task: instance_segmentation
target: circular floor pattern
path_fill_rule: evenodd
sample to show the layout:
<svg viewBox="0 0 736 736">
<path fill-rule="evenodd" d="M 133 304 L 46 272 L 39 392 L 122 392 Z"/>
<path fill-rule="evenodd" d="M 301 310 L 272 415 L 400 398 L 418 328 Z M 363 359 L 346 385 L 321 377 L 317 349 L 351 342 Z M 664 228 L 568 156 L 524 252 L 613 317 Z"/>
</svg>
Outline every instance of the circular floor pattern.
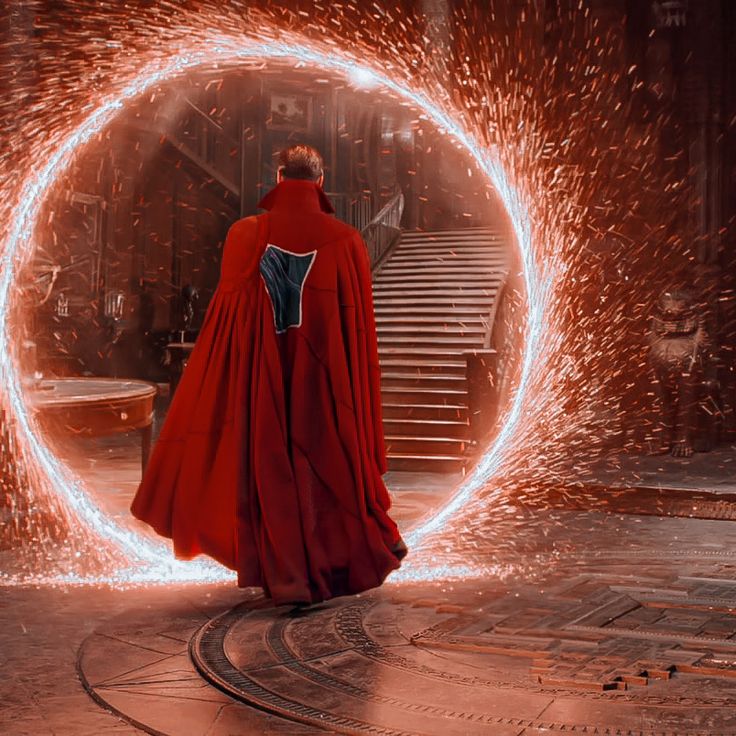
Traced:
<svg viewBox="0 0 736 736">
<path fill-rule="evenodd" d="M 492 734 L 498 736 L 547 733 L 654 734 L 671 736 L 736 734 L 736 672 L 736 555 L 699 549 L 614 551 L 559 558 L 535 581 L 457 585 L 389 586 L 367 595 L 342 599 L 301 611 L 270 607 L 253 598 L 206 620 L 165 633 L 177 643 L 171 657 L 161 659 L 151 653 L 162 650 L 151 633 L 138 627 L 126 634 L 119 621 L 114 639 L 139 646 L 142 663 L 137 669 L 130 649 L 124 657 L 109 651 L 111 636 L 104 643 L 91 637 L 80 656 L 80 672 L 93 695 L 144 728 L 155 707 L 169 710 L 185 689 L 187 699 L 230 710 L 225 726 L 216 719 L 201 730 L 159 724 L 153 732 L 171 734 L 314 733 L 320 730 L 357 734 Z M 242 719 L 256 715 L 273 719 L 267 730 L 243 730 Z M 110 655 L 118 660 L 119 676 L 110 671 Z M 121 708 L 121 693 L 130 694 Z"/>
</svg>

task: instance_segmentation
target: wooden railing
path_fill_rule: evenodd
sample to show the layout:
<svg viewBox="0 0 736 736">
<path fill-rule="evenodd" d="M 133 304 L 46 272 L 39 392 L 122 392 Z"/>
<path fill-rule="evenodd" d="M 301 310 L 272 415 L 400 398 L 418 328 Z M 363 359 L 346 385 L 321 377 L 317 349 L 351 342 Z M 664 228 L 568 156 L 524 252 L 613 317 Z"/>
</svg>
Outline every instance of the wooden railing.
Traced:
<svg viewBox="0 0 736 736">
<path fill-rule="evenodd" d="M 361 234 L 367 246 L 373 270 L 381 264 L 400 237 L 401 231 L 400 223 L 404 207 L 404 194 L 398 186 L 393 195 L 379 211 L 361 230 Z"/>
<path fill-rule="evenodd" d="M 207 174 L 240 200 L 245 187 L 242 178 L 244 171 L 242 164 L 242 143 L 231 136 L 218 121 L 185 95 L 178 95 L 169 107 L 177 114 L 161 120 L 168 141 Z M 372 263 L 386 252 L 399 233 L 399 225 L 404 205 L 403 194 L 398 189 L 374 217 L 377 196 L 369 191 L 349 192 L 326 192 L 334 207 L 336 217 L 361 231 L 369 248 Z M 180 113 L 183 106 L 189 110 L 188 116 Z M 232 156 L 234 150 L 240 150 L 240 156 Z"/>
<path fill-rule="evenodd" d="M 351 225 L 359 230 L 363 230 L 371 220 L 371 215 L 373 204 L 373 199 L 370 193 L 366 192 L 356 192 L 352 193 L 336 192 L 326 192 L 335 209 L 335 216 L 339 219 Z"/>
<path fill-rule="evenodd" d="M 163 119 L 167 140 L 185 156 L 192 161 L 210 177 L 216 180 L 237 198 L 241 200 L 244 189 L 242 159 L 242 142 L 230 136 L 220 123 L 186 96 L 181 94 L 170 108 L 178 113 L 170 119 Z M 373 217 L 379 198 L 373 193 L 364 191 L 356 192 L 326 192 L 334 207 L 336 217 L 358 229 L 366 242 L 372 266 L 374 270 L 398 241 L 400 234 L 400 223 L 404 207 L 404 195 L 398 186 L 389 199 Z M 179 113 L 183 105 L 191 114 L 183 116 Z M 237 157 L 232 155 L 233 150 L 240 150 L 241 156 Z"/>
<path fill-rule="evenodd" d="M 516 370 L 520 365 L 520 357 L 519 322 L 523 299 L 524 286 L 517 268 L 505 274 L 490 316 L 487 343 L 488 348 L 493 350 L 496 354 L 494 423 L 499 412 L 507 404 L 516 374 Z"/>
<path fill-rule="evenodd" d="M 190 114 L 181 115 L 166 125 L 166 136 L 173 146 L 240 200 L 242 190 L 242 168 L 240 155 L 234 156 L 233 151 L 242 152 L 241 142 L 229 134 L 218 121 L 199 107 L 187 95 L 177 95 L 178 105 L 172 109 L 181 110 L 184 106 Z"/>
<path fill-rule="evenodd" d="M 482 450 L 495 432 L 499 414 L 508 402 L 520 360 L 518 333 L 519 318 L 523 300 L 523 285 L 520 275 L 513 269 L 505 272 L 492 307 L 489 313 L 483 348 L 465 353 L 472 440 L 477 450 Z"/>
</svg>

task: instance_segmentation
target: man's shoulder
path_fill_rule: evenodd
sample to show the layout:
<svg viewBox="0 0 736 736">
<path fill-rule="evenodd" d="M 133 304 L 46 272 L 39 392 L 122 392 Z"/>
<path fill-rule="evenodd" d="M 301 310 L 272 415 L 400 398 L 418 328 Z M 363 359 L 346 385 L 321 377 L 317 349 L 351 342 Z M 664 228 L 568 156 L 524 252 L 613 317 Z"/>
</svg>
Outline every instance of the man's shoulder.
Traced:
<svg viewBox="0 0 736 736">
<path fill-rule="evenodd" d="M 352 239 L 360 237 L 360 231 L 351 225 L 327 213 L 320 213 L 319 218 L 319 228 L 333 239 L 343 238 L 348 239 Z M 233 230 L 242 232 L 253 231 L 257 229 L 258 218 L 265 215 L 261 214 L 259 215 L 251 215 L 243 217 L 233 222 L 231 226 Z"/>
<path fill-rule="evenodd" d="M 226 244 L 230 242 L 246 246 L 252 245 L 257 241 L 258 227 L 258 222 L 256 214 L 249 216 L 240 218 L 231 223 L 226 236 Z"/>
<path fill-rule="evenodd" d="M 235 220 L 231 225 L 232 232 L 245 234 L 249 232 L 255 232 L 257 228 L 257 215 L 252 215 L 244 217 Z"/>
<path fill-rule="evenodd" d="M 363 242 L 360 231 L 351 225 L 342 221 L 327 213 L 320 213 L 317 223 L 313 220 L 305 229 L 299 231 L 301 238 L 307 237 L 314 243 L 314 247 L 334 246 L 340 249 L 344 248 L 351 251 L 357 246 L 362 246 Z M 233 221 L 227 238 L 242 243 L 256 242 L 258 234 L 258 218 L 263 215 L 252 215 Z M 311 227 L 315 228 L 313 232 L 308 232 Z"/>
</svg>

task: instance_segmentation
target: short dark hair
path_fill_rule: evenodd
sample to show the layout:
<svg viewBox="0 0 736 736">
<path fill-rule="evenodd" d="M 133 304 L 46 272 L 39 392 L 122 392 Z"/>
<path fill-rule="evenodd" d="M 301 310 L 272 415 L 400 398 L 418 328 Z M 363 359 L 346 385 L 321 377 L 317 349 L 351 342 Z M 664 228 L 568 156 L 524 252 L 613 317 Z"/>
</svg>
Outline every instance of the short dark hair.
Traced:
<svg viewBox="0 0 736 736">
<path fill-rule="evenodd" d="M 310 180 L 316 181 L 323 173 L 323 160 L 321 155 L 314 147 L 304 144 L 295 144 L 284 149 L 279 153 L 278 164 L 284 178 Z"/>
</svg>

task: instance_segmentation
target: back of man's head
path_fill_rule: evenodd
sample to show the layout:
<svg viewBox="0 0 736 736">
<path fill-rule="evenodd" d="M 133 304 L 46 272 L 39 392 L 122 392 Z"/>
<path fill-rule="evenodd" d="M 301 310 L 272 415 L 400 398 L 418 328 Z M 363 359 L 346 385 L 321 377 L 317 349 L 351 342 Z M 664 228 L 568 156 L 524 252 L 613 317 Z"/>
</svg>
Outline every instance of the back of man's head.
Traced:
<svg viewBox="0 0 736 736">
<path fill-rule="evenodd" d="M 283 177 L 287 179 L 297 179 L 317 181 L 323 173 L 323 160 L 321 154 L 313 147 L 303 144 L 296 144 L 282 150 L 279 155 L 278 165 Z"/>
</svg>

